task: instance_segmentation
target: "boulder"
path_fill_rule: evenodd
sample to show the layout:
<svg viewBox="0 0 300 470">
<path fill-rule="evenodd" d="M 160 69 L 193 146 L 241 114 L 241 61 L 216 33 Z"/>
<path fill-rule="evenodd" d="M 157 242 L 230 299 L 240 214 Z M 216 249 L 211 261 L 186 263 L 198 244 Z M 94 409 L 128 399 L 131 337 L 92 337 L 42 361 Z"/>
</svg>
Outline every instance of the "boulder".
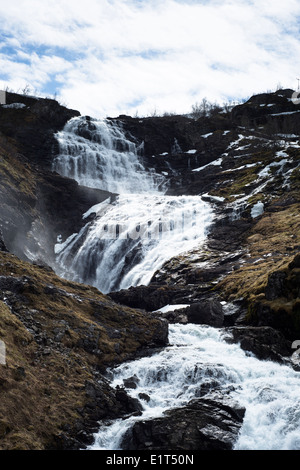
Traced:
<svg viewBox="0 0 300 470">
<path fill-rule="evenodd" d="M 125 409 L 129 414 L 133 413 L 137 414 L 141 414 L 142 410 L 142 406 L 139 401 L 138 399 L 133 398 L 129 396 L 124 388 L 117 386 L 116 389 L 116 398 L 118 402 L 120 402 Z"/>
<path fill-rule="evenodd" d="M 239 342 L 242 349 L 253 353 L 258 359 L 265 360 L 271 360 L 279 362 L 284 362 L 284 357 L 290 356 L 292 352 L 291 347 L 291 343 L 286 339 L 282 333 L 271 327 L 265 326 L 258 327 L 252 326 L 236 326 L 227 329 L 227 331 L 231 333 L 233 342 Z"/>
<path fill-rule="evenodd" d="M 150 420 L 140 421 L 136 422 L 132 429 L 127 432 L 124 437 L 121 446 L 123 450 L 151 450 L 162 451 L 172 449 L 173 451 L 182 450 L 231 450 L 236 442 L 240 428 L 242 424 L 245 412 L 245 409 L 227 397 L 217 394 L 211 398 L 201 398 L 193 400 L 183 407 L 167 411 L 162 417 Z"/>
<path fill-rule="evenodd" d="M 126 388 L 135 389 L 137 388 L 137 384 L 139 383 L 139 379 L 135 374 L 134 376 L 124 379 L 123 380 L 124 385 Z"/>
<path fill-rule="evenodd" d="M 164 286 L 153 284 L 149 286 L 143 286 L 145 285 L 130 287 L 129 289 L 125 289 L 118 291 L 109 293 L 109 297 L 116 302 L 134 308 L 144 309 L 149 311 L 153 311 L 157 310 L 165 305 L 169 304 L 171 301 L 174 289 Z"/>
<path fill-rule="evenodd" d="M 187 316 L 188 322 L 198 324 L 203 324 L 212 326 L 217 327 L 222 327 L 224 320 L 224 316 L 223 309 L 221 303 L 216 300 L 212 299 L 208 299 L 200 302 L 195 303 L 186 309 Z"/>
</svg>

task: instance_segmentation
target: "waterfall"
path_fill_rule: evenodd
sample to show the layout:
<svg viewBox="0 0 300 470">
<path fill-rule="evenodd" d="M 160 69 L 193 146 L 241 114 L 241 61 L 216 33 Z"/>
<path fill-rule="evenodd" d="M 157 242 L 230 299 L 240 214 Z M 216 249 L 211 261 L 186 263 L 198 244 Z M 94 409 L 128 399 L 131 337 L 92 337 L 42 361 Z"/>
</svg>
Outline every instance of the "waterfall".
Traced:
<svg viewBox="0 0 300 470">
<path fill-rule="evenodd" d="M 91 449 L 120 450 L 122 439 L 129 428 L 137 421 L 161 417 L 165 410 L 183 406 L 196 397 L 209 397 L 213 391 L 217 391 L 222 395 L 229 396 L 247 409 L 241 430 L 234 450 L 300 450 L 300 388 L 299 373 L 288 366 L 275 363 L 271 361 L 260 361 L 251 354 L 242 350 L 239 345 L 224 340 L 224 331 L 212 327 L 187 324 L 189 325 L 169 325 L 170 346 L 155 355 L 123 364 L 112 370 L 112 386 L 124 386 L 124 379 L 135 377 L 136 389 L 128 388 L 127 392 L 133 397 L 139 399 L 143 408 L 142 415 L 132 417 L 126 420 L 117 420 L 100 427 Z M 148 402 L 139 397 L 146 396 L 150 398 Z"/>
<path fill-rule="evenodd" d="M 166 196 L 167 180 L 153 170 L 146 171 L 141 162 L 141 145 L 137 144 L 132 137 L 126 136 L 121 127 L 109 120 L 94 120 L 80 117 L 71 119 L 62 131 L 56 134 L 60 151 L 53 164 L 53 168 L 62 175 L 74 178 L 81 184 L 119 194 L 114 202 L 105 201 L 92 210 L 98 215 L 95 220 L 86 224 L 81 231 L 62 243 L 57 244 L 56 249 L 59 274 L 70 279 L 94 285 L 104 293 L 136 285 L 149 283 L 153 274 L 169 259 L 200 244 L 205 238 L 208 227 L 212 220 L 212 211 L 209 205 L 198 196 Z"/>
<path fill-rule="evenodd" d="M 142 147 L 127 138 L 121 128 L 111 120 L 100 120 L 83 117 L 77 117 L 72 119 L 67 123 L 62 131 L 55 134 L 59 145 L 59 155 L 54 159 L 53 169 L 62 175 L 75 179 L 81 185 L 105 190 L 115 193 L 133 193 L 156 192 L 165 180 L 159 174 L 146 173 L 142 164 L 139 159 Z"/>
</svg>

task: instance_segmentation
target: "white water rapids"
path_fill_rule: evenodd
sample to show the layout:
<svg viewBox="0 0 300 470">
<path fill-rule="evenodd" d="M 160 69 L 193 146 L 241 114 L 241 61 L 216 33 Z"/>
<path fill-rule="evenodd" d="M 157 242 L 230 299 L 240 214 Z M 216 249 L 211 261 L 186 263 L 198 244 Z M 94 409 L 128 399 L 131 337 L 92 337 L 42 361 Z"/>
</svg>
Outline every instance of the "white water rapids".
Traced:
<svg viewBox="0 0 300 470">
<path fill-rule="evenodd" d="M 113 370 L 112 386 L 123 385 L 123 380 L 134 376 L 138 377 L 137 388 L 127 390 L 132 397 L 139 398 L 140 393 L 147 394 L 151 401 L 140 400 L 143 406 L 143 414 L 139 417 L 132 417 L 126 420 L 118 420 L 100 428 L 90 449 L 95 450 L 119 450 L 122 439 L 127 430 L 138 420 L 143 420 L 162 416 L 163 411 L 183 405 L 195 397 L 217 391 L 232 398 L 247 409 L 235 450 L 300 450 L 300 387 L 299 374 L 290 367 L 269 361 L 261 361 L 243 351 L 238 344 L 231 344 L 224 341 L 224 334 L 222 330 L 206 326 L 188 325 L 170 325 L 169 334 L 170 346 L 158 354 L 121 365 Z"/>
<path fill-rule="evenodd" d="M 212 209 L 200 197 L 182 196 L 166 196 L 166 180 L 152 171 L 145 171 L 139 159 L 140 149 L 117 125 L 105 120 L 92 120 L 81 117 L 70 120 L 63 131 L 57 134 L 60 151 L 54 162 L 53 169 L 66 176 L 74 178 L 81 184 L 118 193 L 118 199 L 105 201 L 85 214 L 85 219 L 92 211 L 98 215 L 94 220 L 86 224 L 79 233 L 74 233 L 69 239 L 57 244 L 56 249 L 60 272 L 63 276 L 82 282 L 93 284 L 105 293 L 134 285 L 147 284 L 156 270 L 167 260 L 185 251 L 201 246 L 213 217 Z M 188 325 L 169 325 L 169 346 L 160 353 L 121 365 L 113 370 L 112 386 L 122 385 L 124 379 L 134 376 L 138 378 L 137 388 L 128 390 L 132 397 L 138 397 L 142 393 L 150 396 L 150 401 L 141 400 L 143 407 L 143 416 L 116 421 L 101 427 L 95 438 L 95 442 L 91 449 L 119 450 L 124 433 L 137 420 L 161 416 L 164 410 L 184 405 L 190 400 L 216 390 L 233 398 L 246 408 L 245 418 L 235 449 L 262 450 L 300 449 L 300 389 L 299 374 L 291 367 L 267 361 L 260 361 L 250 354 L 246 354 L 237 344 L 226 343 L 222 330 L 204 326 Z"/>
</svg>

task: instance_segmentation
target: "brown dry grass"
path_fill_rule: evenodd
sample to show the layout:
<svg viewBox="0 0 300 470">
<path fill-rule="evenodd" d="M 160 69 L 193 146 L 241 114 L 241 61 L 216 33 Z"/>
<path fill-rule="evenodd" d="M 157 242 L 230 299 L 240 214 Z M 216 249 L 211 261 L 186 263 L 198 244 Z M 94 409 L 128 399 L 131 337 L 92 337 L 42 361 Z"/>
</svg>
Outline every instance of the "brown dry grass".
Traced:
<svg viewBox="0 0 300 470">
<path fill-rule="evenodd" d="M 248 249 L 248 257 L 244 259 L 244 264 L 237 270 L 229 274 L 218 286 L 226 298 L 232 299 L 241 297 L 250 300 L 260 294 L 263 294 L 267 283 L 269 274 L 275 271 L 285 269 L 292 260 L 298 250 L 300 243 L 300 205 L 298 203 L 278 212 L 265 212 L 254 226 L 245 242 Z"/>
<path fill-rule="evenodd" d="M 6 344 L 7 360 L 6 365 L 0 365 L 0 449 L 44 449 L 53 443 L 53 439 L 67 426 L 72 427 L 81 417 L 79 411 L 87 402 L 85 382 L 93 380 L 95 368 L 103 367 L 112 361 L 119 362 L 129 357 L 139 348 L 147 345 L 159 323 L 138 311 L 116 305 L 95 288 L 66 281 L 58 277 L 51 271 L 22 261 L 10 254 L 0 252 L 0 275 L 20 278 L 24 276 L 31 281 L 23 288 L 22 300 L 14 299 L 13 312 L 0 300 L 0 339 Z M 47 341 L 46 346 L 39 344 L 25 326 L 29 313 L 40 324 Z M 97 338 L 100 355 L 95 354 L 84 346 L 83 341 L 90 333 L 91 327 L 94 334 L 93 338 Z M 63 319 L 68 325 L 66 333 L 57 345 L 54 340 L 54 331 Z M 109 332 L 119 330 L 116 338 Z M 45 354 L 45 348 L 50 349 L 50 353 Z M 53 288 L 53 293 L 49 293 L 49 286 Z M 115 354 L 117 345 L 119 354 Z"/>
</svg>

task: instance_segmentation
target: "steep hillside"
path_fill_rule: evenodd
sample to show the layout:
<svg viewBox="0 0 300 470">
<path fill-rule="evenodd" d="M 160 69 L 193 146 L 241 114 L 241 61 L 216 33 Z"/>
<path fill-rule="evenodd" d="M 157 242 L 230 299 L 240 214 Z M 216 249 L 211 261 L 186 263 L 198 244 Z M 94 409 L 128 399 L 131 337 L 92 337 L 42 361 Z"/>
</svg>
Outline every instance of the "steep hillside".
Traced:
<svg viewBox="0 0 300 470">
<path fill-rule="evenodd" d="M 165 345 L 167 341 L 167 324 L 151 315 L 115 304 L 94 288 L 64 281 L 56 276 L 49 267 L 29 264 L 6 252 L 0 252 L 0 336 L 6 347 L 6 364 L 0 366 L 1 403 L 0 408 L 0 449 L 74 449 L 82 447 L 90 441 L 92 432 L 96 432 L 98 419 L 117 417 L 138 411 L 138 405 L 127 397 L 125 392 L 118 392 L 112 389 L 102 375 L 106 367 L 131 358 L 139 351 Z"/>
</svg>

